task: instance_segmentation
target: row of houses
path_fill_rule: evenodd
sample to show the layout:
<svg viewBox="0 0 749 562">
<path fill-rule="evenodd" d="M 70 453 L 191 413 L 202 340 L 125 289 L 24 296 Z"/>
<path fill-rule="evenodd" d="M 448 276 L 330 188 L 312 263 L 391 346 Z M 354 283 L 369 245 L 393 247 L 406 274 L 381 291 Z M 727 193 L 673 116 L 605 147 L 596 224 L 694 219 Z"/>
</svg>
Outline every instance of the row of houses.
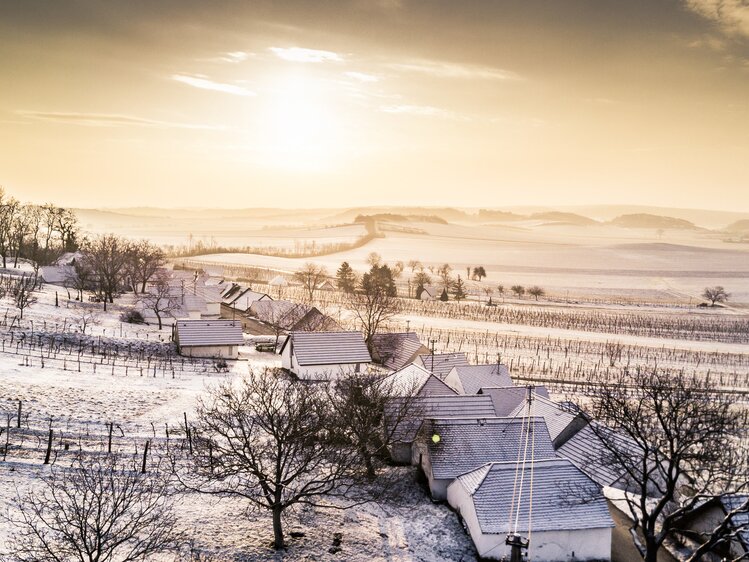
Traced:
<svg viewBox="0 0 749 562">
<path fill-rule="evenodd" d="M 505 364 L 470 365 L 465 353 L 432 354 L 413 333 L 375 335 L 371 343 L 372 355 L 359 332 L 304 333 L 292 331 L 281 350 L 283 368 L 306 380 L 329 380 L 376 368 L 390 373 L 383 380 L 393 397 L 385 411 L 385 428 L 390 444 L 390 454 L 394 462 L 416 466 L 424 476 L 434 501 L 446 501 L 463 521 L 482 559 L 509 559 L 511 547 L 506 542 L 508 534 L 533 535 L 528 554 L 533 560 L 610 560 L 613 522 L 601 487 L 613 484 L 617 477 L 588 469 L 579 451 L 590 446 L 588 433 L 580 433 L 588 421 L 550 400 L 547 389 L 515 387 Z M 585 498 L 571 497 L 571 490 L 585 493 Z M 565 457 L 561 447 L 573 453 Z"/>
</svg>

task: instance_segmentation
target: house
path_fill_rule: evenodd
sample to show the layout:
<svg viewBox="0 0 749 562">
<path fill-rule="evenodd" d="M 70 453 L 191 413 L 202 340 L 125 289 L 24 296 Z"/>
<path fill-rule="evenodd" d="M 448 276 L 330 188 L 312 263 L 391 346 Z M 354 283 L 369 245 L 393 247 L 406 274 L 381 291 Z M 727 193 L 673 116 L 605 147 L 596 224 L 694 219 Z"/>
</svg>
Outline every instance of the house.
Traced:
<svg viewBox="0 0 749 562">
<path fill-rule="evenodd" d="M 424 286 L 418 297 L 420 300 L 429 301 L 439 300 L 443 292 L 443 288 L 439 288 L 435 286 Z"/>
<path fill-rule="evenodd" d="M 330 332 L 341 331 L 340 326 L 330 317 L 319 311 L 316 307 L 290 301 L 262 299 L 252 303 L 248 311 L 248 315 L 269 326 L 275 330 L 288 331 L 325 331 Z"/>
<path fill-rule="evenodd" d="M 268 283 L 268 285 L 274 287 L 287 287 L 289 283 L 288 282 L 283 276 L 279 275 L 278 275 L 271 279 Z"/>
<path fill-rule="evenodd" d="M 180 354 L 191 357 L 236 359 L 238 355 L 238 348 L 244 343 L 241 324 L 230 320 L 178 320 L 175 325 L 173 336 Z"/>
<path fill-rule="evenodd" d="M 513 385 L 508 369 L 505 365 L 499 364 L 493 364 L 489 365 L 460 365 L 452 368 L 443 381 L 461 394 L 477 394 L 482 387 L 508 387 Z"/>
<path fill-rule="evenodd" d="M 458 394 L 455 390 L 447 385 L 436 376 L 427 370 L 414 363 L 413 363 L 387 376 L 383 381 L 384 386 L 390 391 L 392 396 L 420 396 L 418 397 L 453 395 Z"/>
<path fill-rule="evenodd" d="M 281 348 L 282 367 L 302 379 L 315 380 L 332 380 L 346 375 L 364 371 L 372 361 L 362 334 L 356 331 L 340 332 L 308 332 L 292 331 Z"/>
<path fill-rule="evenodd" d="M 397 398 L 390 401 L 386 406 L 384 420 L 385 431 L 389 438 L 390 444 L 389 452 L 393 461 L 404 464 L 412 462 L 412 444 L 424 420 L 430 418 L 489 418 L 495 416 L 491 397 L 475 395 L 471 396 L 450 394 L 441 396 L 426 396 L 407 398 Z"/>
<path fill-rule="evenodd" d="M 445 418 L 425 420 L 412 443 L 412 464 L 419 466 L 427 478 L 432 497 L 437 500 L 446 500 L 448 485 L 460 475 L 492 462 L 517 461 L 519 450 L 527 448 L 527 454 L 537 459 L 553 458 L 555 454 L 545 423 L 542 418 L 489 418 Z M 532 436 L 532 446 L 527 443 L 528 427 Z"/>
<path fill-rule="evenodd" d="M 530 415 L 543 417 L 547 425 L 549 434 L 556 447 L 558 447 L 588 423 L 587 418 L 580 412 L 572 412 L 556 403 L 546 398 L 534 395 L 534 397 L 530 404 L 526 401 L 520 404 L 510 415 L 511 417 L 520 416 L 526 416 Z"/>
<path fill-rule="evenodd" d="M 535 562 L 602 561 L 611 560 L 612 529 L 614 525 L 605 499 L 599 487 L 568 459 L 537 459 L 521 466 L 515 461 L 489 463 L 459 476 L 448 486 L 447 497 L 449 505 L 458 513 L 469 533 L 481 559 L 510 560 L 510 548 L 505 542 L 509 534 L 516 531 L 512 524 L 513 519 L 518 521 L 518 534 L 530 539 L 527 558 Z"/>
<path fill-rule="evenodd" d="M 504 417 L 510 416 L 528 397 L 528 387 L 524 386 L 508 386 L 504 387 L 482 387 L 477 394 L 488 395 L 492 397 L 497 416 Z M 533 386 L 534 397 L 539 396 L 548 399 L 549 395 L 548 391 L 545 386 Z"/>
<path fill-rule="evenodd" d="M 557 455 L 568 459 L 576 466 L 602 487 L 612 487 L 620 489 L 626 489 L 626 484 L 624 476 L 625 469 L 611 460 L 611 453 L 600 439 L 597 432 L 610 432 L 613 437 L 613 431 L 596 422 L 592 421 L 569 437 L 564 442 L 557 446 Z"/>
<path fill-rule="evenodd" d="M 84 256 L 80 251 L 74 252 L 64 252 L 52 265 L 39 267 L 39 275 L 45 283 L 50 284 L 64 286 L 69 282 L 75 278 L 75 263 Z"/>
<path fill-rule="evenodd" d="M 457 366 L 465 366 L 469 365 L 468 359 L 464 353 L 446 353 L 442 354 L 419 355 L 415 363 L 423 367 L 437 375 L 443 381 L 453 368 Z"/>
<path fill-rule="evenodd" d="M 749 556 L 749 513 L 744 509 L 749 498 L 746 494 L 732 494 L 713 498 L 704 502 L 687 516 L 682 518 L 678 522 L 678 527 L 684 530 L 680 533 L 689 547 L 695 541 L 702 543 L 708 535 L 724 521 L 729 513 L 736 512 L 729 525 L 729 532 L 734 532 L 735 536 L 728 543 L 714 547 L 712 552 L 708 553 L 704 559 L 710 562 L 719 562 L 723 560 L 738 560 Z"/>
<path fill-rule="evenodd" d="M 408 332 L 404 333 L 390 333 L 374 334 L 371 339 L 371 343 L 373 360 L 381 364 L 385 367 L 391 370 L 396 371 L 415 361 L 418 355 L 429 354 L 430 352 L 426 346 L 420 342 L 417 334 L 413 332 Z"/>
<path fill-rule="evenodd" d="M 225 298 L 223 303 L 225 307 L 232 311 L 244 313 L 250 309 L 251 305 L 255 302 L 263 300 L 273 300 L 271 296 L 265 293 L 254 291 L 248 288 L 243 290 L 242 290 L 234 297 L 229 299 L 227 303 Z"/>
<path fill-rule="evenodd" d="M 336 288 L 332 281 L 328 279 L 327 279 L 323 281 L 316 287 L 317 290 L 328 291 L 334 291 L 337 289 Z"/>
</svg>

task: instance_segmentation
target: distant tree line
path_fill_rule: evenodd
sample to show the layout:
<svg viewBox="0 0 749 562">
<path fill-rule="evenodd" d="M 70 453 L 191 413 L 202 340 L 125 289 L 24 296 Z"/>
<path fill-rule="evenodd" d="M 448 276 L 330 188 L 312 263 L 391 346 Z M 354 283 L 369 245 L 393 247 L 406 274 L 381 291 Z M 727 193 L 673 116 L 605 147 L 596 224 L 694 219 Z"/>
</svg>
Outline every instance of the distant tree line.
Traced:
<svg viewBox="0 0 749 562">
<path fill-rule="evenodd" d="M 13 267 L 18 267 L 20 259 L 30 260 L 36 268 L 53 263 L 62 253 L 75 251 L 78 247 L 80 231 L 77 218 L 71 210 L 48 204 L 39 205 L 22 203 L 8 194 L 0 186 L 0 254 L 3 269 L 12 261 Z"/>
</svg>

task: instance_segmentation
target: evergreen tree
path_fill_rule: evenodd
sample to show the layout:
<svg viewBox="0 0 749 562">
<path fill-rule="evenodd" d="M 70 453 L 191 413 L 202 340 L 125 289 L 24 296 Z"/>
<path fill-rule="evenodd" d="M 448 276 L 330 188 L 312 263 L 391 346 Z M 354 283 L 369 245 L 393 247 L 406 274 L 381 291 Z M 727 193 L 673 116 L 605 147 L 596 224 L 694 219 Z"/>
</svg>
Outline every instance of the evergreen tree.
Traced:
<svg viewBox="0 0 749 562">
<path fill-rule="evenodd" d="M 466 298 L 465 286 L 460 276 L 458 276 L 457 281 L 454 283 L 453 292 L 454 301 L 455 300 L 459 302 Z"/>
<path fill-rule="evenodd" d="M 444 288 L 442 293 L 439 300 L 445 302 L 448 301 L 448 295 L 447 290 L 448 289 Z"/>
<path fill-rule="evenodd" d="M 336 275 L 338 288 L 347 293 L 351 293 L 355 290 L 357 279 L 355 273 L 348 262 L 344 261 L 338 270 Z"/>
</svg>

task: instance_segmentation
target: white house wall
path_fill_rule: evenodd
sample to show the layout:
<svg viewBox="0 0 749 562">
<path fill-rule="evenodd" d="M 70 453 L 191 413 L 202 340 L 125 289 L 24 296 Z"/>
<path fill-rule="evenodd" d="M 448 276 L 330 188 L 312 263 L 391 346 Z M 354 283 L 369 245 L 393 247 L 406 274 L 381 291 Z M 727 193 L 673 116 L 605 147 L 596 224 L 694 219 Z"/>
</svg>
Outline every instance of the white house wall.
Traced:
<svg viewBox="0 0 749 562">
<path fill-rule="evenodd" d="M 238 346 L 181 346 L 180 351 L 181 355 L 189 357 L 204 358 L 219 358 L 236 359 L 238 356 Z"/>
<path fill-rule="evenodd" d="M 596 529 L 539 531 L 532 532 L 528 558 L 536 562 L 566 562 L 570 560 L 581 561 L 607 561 L 611 559 L 611 544 L 612 528 Z M 460 482 L 455 481 L 447 488 L 447 501 L 463 519 L 476 548 L 482 558 L 497 560 L 510 557 L 510 548 L 505 544 L 506 534 L 485 534 L 481 532 L 472 499 Z"/>
</svg>

